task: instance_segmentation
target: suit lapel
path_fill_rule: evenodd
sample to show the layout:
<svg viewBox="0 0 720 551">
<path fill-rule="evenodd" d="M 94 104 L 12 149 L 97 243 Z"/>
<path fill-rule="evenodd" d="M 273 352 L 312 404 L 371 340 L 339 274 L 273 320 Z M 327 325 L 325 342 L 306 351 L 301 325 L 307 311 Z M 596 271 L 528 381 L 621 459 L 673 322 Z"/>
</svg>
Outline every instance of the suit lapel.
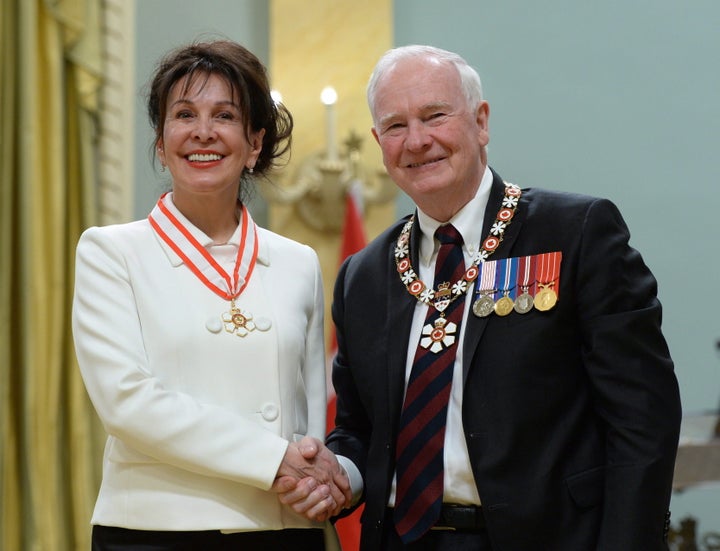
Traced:
<svg viewBox="0 0 720 551">
<path fill-rule="evenodd" d="M 405 385 L 405 370 L 407 355 L 409 335 L 416 303 L 416 299 L 410 294 L 400 280 L 396 265 L 394 254 L 396 243 L 395 239 L 390 242 L 389 247 L 387 264 L 388 268 L 388 293 L 386 306 L 387 334 L 387 359 L 389 419 L 393 420 L 391 429 L 394 433 L 400 415 Z M 410 252 L 413 265 L 417 265 L 418 257 L 420 229 L 416 217 L 411 234 Z M 398 227 L 398 235 L 402 226 Z"/>
<path fill-rule="evenodd" d="M 467 320 L 463 345 L 463 382 L 465 382 L 475 354 L 490 317 L 481 318 L 474 315 L 471 308 Z M 488 260 L 511 257 L 510 252 L 517 238 L 526 215 L 526 211 L 522 197 L 513 219 L 505 231 L 502 242 Z M 493 171 L 493 183 L 484 216 L 482 239 L 489 235 L 490 229 L 502 204 L 505 186 L 501 177 Z M 479 276 L 473 287 L 473 292 L 466 298 L 475 301 L 475 290 L 480 280 Z"/>
</svg>

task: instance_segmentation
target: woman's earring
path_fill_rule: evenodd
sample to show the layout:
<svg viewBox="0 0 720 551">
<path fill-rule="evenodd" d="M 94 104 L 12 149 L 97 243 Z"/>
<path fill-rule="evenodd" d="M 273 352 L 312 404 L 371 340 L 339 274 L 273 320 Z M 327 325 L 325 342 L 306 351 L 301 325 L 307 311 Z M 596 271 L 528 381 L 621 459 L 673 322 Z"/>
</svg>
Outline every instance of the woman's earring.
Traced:
<svg viewBox="0 0 720 551">
<path fill-rule="evenodd" d="M 166 168 L 166 166 L 163 162 L 163 164 L 161 164 L 161 172 L 165 172 Z"/>
<path fill-rule="evenodd" d="M 249 169 L 248 167 L 248 172 L 251 174 L 255 173 L 254 172 L 254 167 L 250 167 Z"/>
</svg>

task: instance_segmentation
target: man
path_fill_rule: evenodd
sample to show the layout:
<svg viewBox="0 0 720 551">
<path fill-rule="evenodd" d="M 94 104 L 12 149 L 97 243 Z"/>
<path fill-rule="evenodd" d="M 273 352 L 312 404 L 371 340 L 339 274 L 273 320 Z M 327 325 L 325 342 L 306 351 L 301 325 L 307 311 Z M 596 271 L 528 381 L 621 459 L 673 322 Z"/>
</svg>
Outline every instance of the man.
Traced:
<svg viewBox="0 0 720 551">
<path fill-rule="evenodd" d="M 509 551 L 666 551 L 668 508 L 681 413 L 678 386 L 661 328 L 661 307 L 656 297 L 656 282 L 638 253 L 628 245 L 629 233 L 616 207 L 607 200 L 508 185 L 487 164 L 489 109 L 476 72 L 455 54 L 430 47 L 410 46 L 389 51 L 378 63 L 367 89 L 375 136 L 391 179 L 416 202 L 417 213 L 397 223 L 342 265 L 336 283 L 332 310 L 339 348 L 332 370 L 337 399 L 336 425 L 326 444 L 344 463 L 364 504 L 361 549 L 447 549 Z M 461 249 L 460 268 L 438 274 Z M 443 246 L 433 237 L 439 226 Z"/>
</svg>

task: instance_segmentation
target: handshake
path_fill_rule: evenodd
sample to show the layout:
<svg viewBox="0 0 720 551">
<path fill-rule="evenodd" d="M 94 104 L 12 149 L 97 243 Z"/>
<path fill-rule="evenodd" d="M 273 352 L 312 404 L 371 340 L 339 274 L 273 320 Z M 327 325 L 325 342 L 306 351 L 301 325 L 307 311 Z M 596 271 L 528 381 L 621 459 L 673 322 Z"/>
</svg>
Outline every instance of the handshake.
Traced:
<svg viewBox="0 0 720 551">
<path fill-rule="evenodd" d="M 345 507 L 350 505 L 352 494 L 349 479 L 345 470 L 338 462 L 336 457 L 319 439 L 306 436 L 296 443 L 290 442 L 271 489 L 278 494 L 279 501 L 310 520 L 322 522 L 337 514 Z"/>
</svg>

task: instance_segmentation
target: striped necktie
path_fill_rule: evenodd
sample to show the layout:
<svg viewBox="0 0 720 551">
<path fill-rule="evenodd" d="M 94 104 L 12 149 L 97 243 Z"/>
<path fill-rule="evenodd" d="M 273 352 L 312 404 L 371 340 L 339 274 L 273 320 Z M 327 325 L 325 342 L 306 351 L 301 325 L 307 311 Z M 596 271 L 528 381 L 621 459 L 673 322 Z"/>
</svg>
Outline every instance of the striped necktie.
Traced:
<svg viewBox="0 0 720 551">
<path fill-rule="evenodd" d="M 464 293 L 443 307 L 442 295 L 463 276 L 465 269 L 461 235 L 451 224 L 439 227 L 434 235 L 441 244 L 436 261 L 434 286 L 435 296 L 430 305 L 411 371 L 400 421 L 396 460 L 397 485 L 394 518 L 397 532 L 405 544 L 417 540 L 436 523 L 441 510 L 443 493 L 443 450 L 447 412 L 460 327 L 463 315 Z"/>
</svg>

